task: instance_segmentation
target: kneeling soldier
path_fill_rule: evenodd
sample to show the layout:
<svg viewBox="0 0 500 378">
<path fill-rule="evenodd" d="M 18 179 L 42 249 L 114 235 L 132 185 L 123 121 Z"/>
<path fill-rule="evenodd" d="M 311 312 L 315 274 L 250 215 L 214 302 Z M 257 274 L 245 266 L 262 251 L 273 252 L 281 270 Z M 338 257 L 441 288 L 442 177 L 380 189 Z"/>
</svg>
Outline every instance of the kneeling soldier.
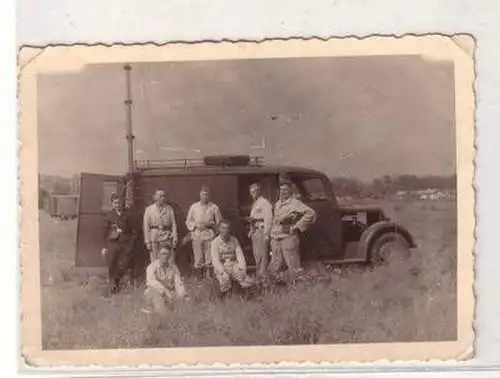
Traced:
<svg viewBox="0 0 500 378">
<path fill-rule="evenodd" d="M 238 239 L 230 234 L 230 222 L 226 220 L 221 220 L 218 227 L 219 235 L 211 242 L 212 259 L 215 275 L 219 283 L 221 294 L 227 293 L 231 289 L 233 280 L 239 283 L 242 288 L 247 288 L 252 286 L 252 282 L 246 271 L 246 263 L 244 255 Z"/>
<path fill-rule="evenodd" d="M 163 313 L 167 310 L 168 306 L 172 305 L 175 301 L 186 297 L 186 290 L 179 270 L 171 258 L 172 250 L 169 248 L 162 247 L 159 252 L 158 259 L 153 261 L 148 267 L 146 271 L 146 287 L 145 296 L 148 303 L 154 312 L 159 313 Z M 149 312 L 149 310 L 144 311 Z"/>
</svg>

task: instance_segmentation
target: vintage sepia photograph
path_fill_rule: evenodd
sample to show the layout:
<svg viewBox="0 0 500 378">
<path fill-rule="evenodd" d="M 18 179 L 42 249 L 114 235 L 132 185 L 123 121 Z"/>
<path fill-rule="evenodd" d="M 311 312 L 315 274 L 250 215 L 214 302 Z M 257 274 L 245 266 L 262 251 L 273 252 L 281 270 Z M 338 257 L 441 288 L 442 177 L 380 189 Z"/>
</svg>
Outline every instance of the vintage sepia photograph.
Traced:
<svg viewBox="0 0 500 378">
<path fill-rule="evenodd" d="M 473 46 L 468 38 L 437 36 L 420 37 L 279 41 L 151 46 L 58 46 L 24 51 L 20 63 L 22 226 L 23 346 L 26 359 L 41 364 L 168 364 L 181 363 L 459 359 L 472 357 L 473 331 L 473 108 Z"/>
</svg>

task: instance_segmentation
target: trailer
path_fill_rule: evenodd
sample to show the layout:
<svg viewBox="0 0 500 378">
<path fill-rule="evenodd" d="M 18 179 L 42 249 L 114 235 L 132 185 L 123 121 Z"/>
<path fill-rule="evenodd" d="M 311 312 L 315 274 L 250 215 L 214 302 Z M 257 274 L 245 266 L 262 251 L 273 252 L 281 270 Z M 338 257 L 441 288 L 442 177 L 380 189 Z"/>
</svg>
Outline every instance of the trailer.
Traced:
<svg viewBox="0 0 500 378">
<path fill-rule="evenodd" d="M 79 195 L 56 195 L 52 194 L 48 199 L 47 210 L 50 216 L 61 219 L 75 219 L 78 215 L 79 199 Z"/>
</svg>

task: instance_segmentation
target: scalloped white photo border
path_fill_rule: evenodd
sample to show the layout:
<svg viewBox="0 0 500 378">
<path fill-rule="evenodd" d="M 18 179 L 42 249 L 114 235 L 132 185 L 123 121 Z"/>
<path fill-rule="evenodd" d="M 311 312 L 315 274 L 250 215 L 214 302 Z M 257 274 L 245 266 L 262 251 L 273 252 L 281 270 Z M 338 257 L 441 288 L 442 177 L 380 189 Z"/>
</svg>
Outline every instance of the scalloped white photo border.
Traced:
<svg viewBox="0 0 500 378">
<path fill-rule="evenodd" d="M 22 222 L 21 226 L 22 296 L 22 353 L 28 363 L 39 366 L 123 366 L 136 367 L 145 365 L 158 367 L 182 364 L 190 365 L 209 364 L 245 364 L 374 362 L 381 363 L 392 361 L 456 361 L 472 357 L 474 336 L 473 325 L 474 302 L 473 285 L 474 201 L 473 175 L 474 171 L 474 40 L 468 35 L 445 36 L 441 35 L 352 38 L 268 40 L 260 42 L 222 42 L 176 43 L 159 46 L 151 44 L 102 46 L 51 46 L 43 48 L 23 48 L 19 56 L 19 68 L 20 138 L 21 142 L 20 163 Z M 93 63 L 238 59 L 333 56 L 397 55 L 418 54 L 428 59 L 453 61 L 455 71 L 456 131 L 458 238 L 457 308 L 458 312 L 457 341 L 440 342 L 384 343 L 329 345 L 192 348 L 177 348 L 44 351 L 41 346 L 40 287 L 37 193 L 38 162 L 36 78 L 39 73 L 78 72 L 84 65 Z"/>
</svg>

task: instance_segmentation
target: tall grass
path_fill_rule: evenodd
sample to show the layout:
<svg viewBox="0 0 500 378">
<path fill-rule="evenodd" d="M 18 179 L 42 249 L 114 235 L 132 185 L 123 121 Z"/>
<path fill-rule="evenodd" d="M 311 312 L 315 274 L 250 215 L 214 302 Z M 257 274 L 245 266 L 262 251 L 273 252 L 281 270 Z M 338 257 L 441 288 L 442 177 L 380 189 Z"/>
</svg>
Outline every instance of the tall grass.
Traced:
<svg viewBox="0 0 500 378">
<path fill-rule="evenodd" d="M 249 301 L 235 295 L 223 302 L 211 301 L 208 287 L 197 288 L 187 282 L 191 300 L 176 306 L 162 319 L 140 312 L 143 302 L 142 290 L 134 290 L 120 294 L 112 298 L 103 298 L 100 294 L 103 278 L 87 276 L 71 267 L 74 251 L 74 225 L 71 221 L 58 222 L 42 217 L 42 307 L 44 347 L 48 349 L 193 346 L 252 345 L 277 345 L 368 342 L 451 340 L 456 338 L 456 217 L 453 203 L 440 202 L 431 209 L 419 203 L 396 205 L 388 203 L 385 207 L 393 218 L 398 219 L 414 233 L 419 246 L 408 261 L 395 261 L 387 266 L 363 269 L 351 267 L 325 270 L 322 279 L 258 294 Z"/>
</svg>

